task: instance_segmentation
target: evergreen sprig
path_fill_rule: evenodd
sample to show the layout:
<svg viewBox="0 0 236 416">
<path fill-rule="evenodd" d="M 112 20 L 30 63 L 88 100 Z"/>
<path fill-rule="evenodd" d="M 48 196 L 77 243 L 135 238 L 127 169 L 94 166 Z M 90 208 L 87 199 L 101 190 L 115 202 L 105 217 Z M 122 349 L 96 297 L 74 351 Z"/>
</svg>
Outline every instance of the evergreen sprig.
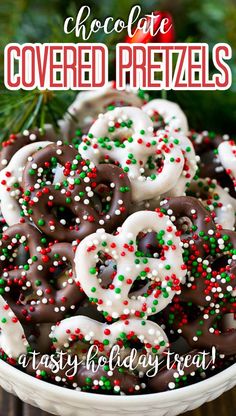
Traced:
<svg viewBox="0 0 236 416">
<path fill-rule="evenodd" d="M 56 92 L 47 90 L 41 91 L 36 89 L 32 91 L 25 91 L 21 90 L 12 92 L 13 91 L 2 90 L 0 93 L 0 142 L 6 140 L 10 134 L 20 132 L 31 128 L 38 127 L 43 130 L 45 123 L 51 123 L 57 132 L 58 128 L 58 120 L 62 118 L 67 111 L 67 108 L 73 99 L 75 93 L 71 91 L 65 92 Z"/>
</svg>

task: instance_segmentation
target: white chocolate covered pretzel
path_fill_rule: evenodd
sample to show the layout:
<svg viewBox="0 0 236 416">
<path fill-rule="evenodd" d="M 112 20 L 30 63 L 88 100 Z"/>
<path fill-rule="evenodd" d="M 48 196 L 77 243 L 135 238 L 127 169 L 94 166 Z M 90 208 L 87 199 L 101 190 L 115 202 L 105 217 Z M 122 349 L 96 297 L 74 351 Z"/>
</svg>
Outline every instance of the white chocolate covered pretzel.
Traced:
<svg viewBox="0 0 236 416">
<path fill-rule="evenodd" d="M 112 161 L 118 163 L 128 175 L 132 186 L 132 198 L 135 202 L 158 197 L 174 187 L 183 171 L 185 161 L 182 150 L 180 145 L 175 144 L 173 140 L 168 136 L 168 132 L 163 132 L 157 136 L 153 136 L 153 130 L 152 123 L 148 116 L 141 110 L 137 108 L 124 107 L 115 109 L 101 116 L 92 126 L 88 135 L 83 141 L 79 148 L 80 152 L 85 159 L 89 159 L 96 164 L 105 161 Z"/>
<path fill-rule="evenodd" d="M 20 356 L 19 355 L 27 353 L 27 349 L 29 345 L 26 338 L 23 327 L 16 316 L 2 296 L 0 294 L 0 346 L 9 357 L 16 359 Z"/>
<path fill-rule="evenodd" d="M 155 99 L 150 101 L 141 108 L 145 111 L 154 122 L 155 129 L 158 129 L 161 124 L 162 123 L 167 126 L 172 130 L 180 129 L 184 134 L 187 134 L 189 129 L 187 119 L 184 113 L 178 104 L 168 100 L 162 99 Z"/>
<path fill-rule="evenodd" d="M 155 349 L 157 354 L 161 355 L 168 346 L 168 339 L 165 333 L 159 325 L 151 321 L 136 319 L 133 318 L 126 321 L 120 320 L 110 325 L 98 322 L 88 317 L 79 315 L 62 320 L 53 328 L 50 336 L 53 340 L 54 346 L 58 349 L 69 348 L 71 342 L 76 342 L 76 338 L 86 341 L 92 344 L 96 341 L 104 346 L 104 351 L 108 351 L 120 340 L 119 344 L 122 347 L 121 343 L 131 339 L 136 336 L 143 345 L 147 353 L 153 353 L 153 349 Z"/>
<path fill-rule="evenodd" d="M 177 182 L 173 188 L 165 194 L 165 196 L 172 197 L 180 196 L 185 195 L 186 190 L 194 177 L 196 173 L 197 169 L 197 160 L 193 145 L 189 139 L 182 131 L 174 130 L 171 131 L 168 126 L 165 130 L 168 134 L 172 142 L 176 145 L 178 145 L 182 152 L 184 159 L 184 165 L 180 176 Z"/>
<path fill-rule="evenodd" d="M 111 107 L 129 106 L 141 107 L 144 101 L 133 91 L 127 85 L 126 89 L 121 91 L 116 89 L 114 82 L 109 82 L 106 86 L 94 91 L 83 91 L 79 93 L 73 103 L 69 107 L 65 116 L 64 119 L 59 122 L 64 138 L 69 138 L 77 128 L 81 128 L 83 130 L 88 131 L 90 127 L 97 118 L 99 114 L 106 112 Z"/>
<path fill-rule="evenodd" d="M 225 141 L 220 144 L 218 148 L 218 156 L 220 161 L 226 172 L 231 178 L 233 182 L 235 190 L 236 188 L 236 145 L 234 141 Z"/>
<path fill-rule="evenodd" d="M 22 209 L 19 203 L 20 198 L 22 193 L 21 188 L 23 173 L 26 164 L 31 156 L 39 149 L 47 146 L 52 143 L 48 141 L 44 141 L 40 142 L 36 142 L 25 146 L 16 152 L 10 161 L 7 167 L 0 172 L 0 207 L 3 216 L 9 226 L 13 225 L 20 222 Z"/>
<path fill-rule="evenodd" d="M 179 289 L 179 285 L 185 278 L 185 268 L 183 264 L 182 250 L 180 240 L 176 235 L 176 228 L 166 215 L 160 212 L 140 211 L 129 216 L 123 224 L 117 236 L 106 233 L 103 229 L 98 229 L 96 233 L 88 236 L 78 246 L 75 254 L 76 274 L 76 279 L 90 300 L 96 303 L 98 310 L 116 319 L 123 315 L 148 316 L 156 313 L 165 308 Z M 160 258 L 154 258 L 146 257 L 139 252 L 136 239 L 140 233 L 146 233 L 152 231 L 156 232 L 161 251 Z M 97 264 L 101 252 L 113 259 L 116 263 L 117 271 L 112 282 L 106 290 L 99 284 Z M 144 284 L 142 288 L 135 291 L 132 287 L 137 280 Z"/>
<path fill-rule="evenodd" d="M 218 185 L 216 180 L 213 180 L 209 178 L 199 178 L 192 181 L 188 189 L 188 194 L 192 196 L 196 196 L 206 207 L 211 212 L 213 212 L 217 215 L 213 218 L 215 223 L 221 225 L 225 229 L 234 229 L 235 221 L 235 215 L 236 207 L 234 198 L 231 197 L 228 192 Z"/>
</svg>

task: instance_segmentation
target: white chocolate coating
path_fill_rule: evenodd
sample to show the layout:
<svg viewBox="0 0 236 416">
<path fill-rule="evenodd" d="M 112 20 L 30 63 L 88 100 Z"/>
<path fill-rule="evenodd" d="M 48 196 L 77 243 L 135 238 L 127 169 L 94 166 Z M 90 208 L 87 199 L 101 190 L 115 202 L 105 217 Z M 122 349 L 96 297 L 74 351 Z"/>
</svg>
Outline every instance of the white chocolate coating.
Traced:
<svg viewBox="0 0 236 416">
<path fill-rule="evenodd" d="M 218 185 L 216 180 L 212 180 L 208 178 L 201 178 L 192 181 L 189 188 L 188 188 L 190 192 L 194 192 L 199 200 L 212 211 L 215 211 L 216 215 L 215 222 L 220 225 L 225 229 L 229 229 L 233 230 L 235 223 L 235 216 L 236 206 L 234 198 L 231 197 L 228 192 Z M 212 202 L 217 202 L 220 206 L 214 207 Z M 203 193 L 207 194 L 207 198 L 202 197 L 201 194 L 205 195 Z M 208 190 L 204 191 L 204 186 Z"/>
<path fill-rule="evenodd" d="M 69 107 L 64 117 L 64 119 L 59 121 L 60 129 L 61 127 L 62 137 L 67 138 L 69 137 L 71 127 L 78 128 L 83 128 L 92 124 L 99 114 L 104 113 L 109 105 L 116 105 L 125 106 L 129 105 L 137 107 L 141 107 L 143 103 L 142 99 L 138 97 L 137 93 L 132 90 L 127 86 L 126 90 L 121 91 L 116 89 L 113 82 L 109 82 L 105 87 L 92 91 L 83 91 L 79 93 L 73 103 Z"/>
<path fill-rule="evenodd" d="M 0 294 L 0 346 L 9 357 L 16 359 L 22 354 L 27 353 L 27 349 L 29 345 L 26 338 L 23 327 L 16 317 L 14 313 L 6 302 Z"/>
<path fill-rule="evenodd" d="M 221 143 L 218 147 L 218 156 L 221 163 L 224 168 L 231 178 L 233 180 L 235 189 L 236 189 L 236 144 L 232 141 L 226 141 Z"/>
<path fill-rule="evenodd" d="M 43 141 L 41 142 L 36 142 L 25 146 L 16 152 L 10 161 L 7 167 L 0 172 L 0 207 L 3 216 L 9 226 L 13 225 L 20 222 L 21 216 L 21 208 L 18 201 L 20 197 L 21 192 L 19 188 L 14 188 L 14 183 L 22 184 L 22 177 L 24 169 L 29 157 L 33 155 L 39 148 L 43 148 L 47 146 L 53 142 Z M 2 181 L 7 182 L 3 185 Z"/>
<path fill-rule="evenodd" d="M 87 296 L 98 299 L 97 304 L 98 310 L 106 312 L 115 319 L 124 314 L 129 314 L 134 315 L 136 311 L 140 312 L 145 310 L 145 316 L 154 314 L 165 308 L 171 301 L 176 291 L 166 283 L 173 281 L 171 276 L 175 276 L 182 283 L 187 272 L 182 268 L 183 264 L 182 250 L 180 240 L 175 234 L 176 228 L 167 216 L 149 211 L 140 211 L 129 216 L 123 224 L 118 235 L 114 236 L 105 232 L 103 229 L 98 229 L 97 232 L 85 238 L 78 246 L 75 253 L 76 277 Z M 143 264 L 142 262 L 136 263 L 137 257 L 135 253 L 138 251 L 136 240 L 139 233 L 153 231 L 157 233 L 164 229 L 163 242 L 168 248 L 165 252 L 165 258 L 148 258 L 148 261 Z M 117 267 L 117 272 L 112 282 L 112 287 L 105 289 L 100 286 L 97 276 L 96 265 L 99 259 L 98 252 L 102 251 L 109 255 L 115 260 Z M 132 285 L 136 280 L 140 273 L 144 275 L 148 282 L 143 289 L 129 296 Z M 151 290 L 151 294 L 146 297 L 143 295 L 151 283 L 159 282 L 158 287 Z M 129 243 L 132 239 L 133 244 Z"/>
<path fill-rule="evenodd" d="M 164 130 L 168 132 L 174 144 L 177 139 L 178 141 L 178 145 L 182 151 L 185 161 L 183 169 L 181 174 L 177 182 L 173 188 L 164 195 L 166 197 L 175 197 L 185 195 L 187 187 L 191 182 L 195 175 L 197 170 L 197 161 L 195 151 L 193 146 L 191 142 L 188 138 L 182 131 L 172 130 L 172 132 L 169 127 Z"/>
<path fill-rule="evenodd" d="M 158 112 L 163 118 L 165 123 L 171 130 L 180 129 L 185 134 L 187 134 L 189 130 L 188 123 L 186 116 L 178 104 L 174 102 L 164 99 L 153 99 L 143 106 L 142 108 L 151 118 L 154 112 Z"/>
<path fill-rule="evenodd" d="M 50 337 L 56 340 L 54 344 L 57 349 L 68 348 L 70 340 L 70 334 L 79 334 L 78 333 L 78 328 L 84 336 L 86 341 L 90 342 L 92 345 L 95 340 L 102 343 L 104 339 L 109 340 L 109 344 L 104 349 L 108 351 L 117 343 L 117 339 L 121 333 L 128 334 L 131 330 L 136 335 L 140 342 L 144 343 L 146 351 L 151 353 L 152 347 L 159 346 L 158 355 L 162 354 L 168 346 L 168 339 L 165 333 L 159 325 L 151 321 L 143 321 L 140 319 L 128 319 L 128 325 L 123 321 L 120 320 L 110 325 L 104 324 L 87 317 L 81 315 L 68 318 L 63 320 L 57 325 L 53 329 Z M 164 341 L 165 345 L 161 346 L 160 345 Z M 151 347 L 145 345 L 150 343 Z M 106 333 L 108 329 L 110 333 Z M 68 333 L 68 329 L 70 333 Z"/>
<path fill-rule="evenodd" d="M 151 120 L 143 111 L 137 108 L 125 107 L 121 107 L 113 110 L 101 115 L 91 128 L 89 134 L 89 139 L 85 138 L 80 145 L 79 150 L 83 158 L 88 159 L 97 164 L 107 157 L 114 161 L 118 161 L 122 168 L 126 170 L 132 185 L 132 198 L 134 202 L 155 198 L 170 190 L 174 187 L 183 171 L 184 165 L 184 156 L 180 145 L 175 145 L 171 137 L 164 137 L 169 132 L 162 132 L 157 137 L 153 135 L 153 128 Z M 163 164 L 161 170 L 153 172 L 148 171 L 147 164 L 150 157 L 156 157 L 162 160 Z M 110 133 L 109 127 L 113 127 L 119 124 L 128 122 L 130 120 L 133 122 L 130 128 L 121 126 Z M 105 146 L 101 145 L 100 140 L 108 137 L 108 143 L 105 139 Z M 122 146 L 116 146 L 115 139 L 122 142 Z M 155 173 L 154 177 L 150 174 Z M 130 157 L 133 159 L 131 162 Z"/>
</svg>

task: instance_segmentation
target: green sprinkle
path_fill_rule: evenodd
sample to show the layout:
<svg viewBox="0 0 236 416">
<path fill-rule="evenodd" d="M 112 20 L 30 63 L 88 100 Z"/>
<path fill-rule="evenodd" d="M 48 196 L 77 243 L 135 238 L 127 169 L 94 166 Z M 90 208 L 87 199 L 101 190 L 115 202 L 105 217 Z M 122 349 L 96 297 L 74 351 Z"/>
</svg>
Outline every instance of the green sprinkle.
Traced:
<svg viewBox="0 0 236 416">
<path fill-rule="evenodd" d="M 45 225 L 45 221 L 43 219 L 39 219 L 38 222 L 39 227 L 40 226 L 44 226 Z"/>
</svg>

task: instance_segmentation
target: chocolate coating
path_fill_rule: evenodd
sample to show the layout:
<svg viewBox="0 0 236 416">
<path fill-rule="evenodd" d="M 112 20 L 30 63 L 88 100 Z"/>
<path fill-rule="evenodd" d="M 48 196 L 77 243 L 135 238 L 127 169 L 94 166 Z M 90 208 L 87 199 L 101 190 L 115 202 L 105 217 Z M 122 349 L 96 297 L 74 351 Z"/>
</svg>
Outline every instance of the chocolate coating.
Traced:
<svg viewBox="0 0 236 416">
<path fill-rule="evenodd" d="M 236 288 L 236 262 L 234 258 L 230 263 L 227 259 L 228 256 L 232 257 L 236 247 L 236 233 L 228 230 L 222 230 L 216 233 L 216 237 L 224 239 L 228 236 L 228 241 L 230 249 L 220 252 L 216 248 L 216 255 L 211 254 L 205 257 L 212 271 L 209 277 L 199 265 L 197 274 L 190 273 L 191 280 L 187 280 L 186 284 L 183 288 L 181 293 L 169 307 L 170 313 L 174 315 L 173 325 L 175 329 L 181 329 L 181 333 L 186 339 L 189 345 L 194 348 L 205 348 L 209 349 L 215 346 L 218 352 L 227 355 L 232 355 L 236 353 L 236 329 L 228 330 L 222 327 L 221 323 L 225 314 L 230 313 L 236 313 L 236 299 L 233 293 Z M 190 316 L 191 310 L 194 306 L 198 306 L 198 314 Z M 186 305 L 191 305 L 190 309 Z"/>
<path fill-rule="evenodd" d="M 214 151 L 219 145 L 219 144 L 225 140 L 221 135 L 216 134 L 213 132 L 206 132 L 198 133 L 194 131 L 191 131 L 188 136 L 192 143 L 197 154 L 203 156 L 206 152 L 210 151 Z"/>
<path fill-rule="evenodd" d="M 63 385 L 70 387 L 74 384 L 80 387 L 82 391 L 101 393 L 113 393 L 136 394 L 140 393 L 142 389 L 141 384 L 143 380 L 126 369 L 121 372 L 116 368 L 110 375 L 103 367 L 95 367 L 95 371 L 90 370 L 83 364 L 79 365 L 77 372 L 74 376 L 69 376 L 67 372 L 71 369 L 68 364 L 66 354 L 63 358 L 64 364 L 64 369 L 60 369 L 57 373 L 53 373 L 48 367 L 40 363 L 41 355 L 36 357 L 36 363 L 38 366 L 38 374 L 42 373 L 40 378 L 45 378 L 49 381 L 53 381 L 57 378 L 56 382 Z M 35 371 L 32 367 L 32 359 L 26 370 L 28 374 L 35 376 Z M 93 383 L 96 381 L 103 381 L 102 384 Z M 115 389 L 116 386 L 119 386 L 118 390 Z"/>
<path fill-rule="evenodd" d="M 102 313 L 97 310 L 97 306 L 95 304 L 91 304 L 91 303 L 88 299 L 84 299 L 80 305 L 79 306 L 75 313 L 75 315 L 81 315 L 86 316 L 97 321 L 98 322 L 106 322 L 105 318 L 103 317 Z"/>
<path fill-rule="evenodd" d="M 153 377 L 151 377 L 147 378 L 147 387 L 153 392 L 163 392 L 171 389 L 171 384 L 176 384 L 176 377 L 173 376 L 177 373 L 176 367 L 174 366 L 174 362 L 172 362 L 170 366 L 174 368 L 167 368 L 167 366 L 165 366 Z M 196 364 L 192 363 L 189 367 L 184 368 L 182 376 L 184 375 L 185 377 L 189 375 L 194 372 L 199 372 L 199 369 Z M 201 356 L 201 353 L 197 350 L 193 350 L 185 355 L 181 358 L 186 358 L 184 357 L 188 356 L 192 359 L 197 355 Z M 205 363 L 206 365 L 210 362 L 211 358 L 210 356 L 206 356 L 205 359 Z"/>
<path fill-rule="evenodd" d="M 202 154 L 201 159 L 199 165 L 199 173 L 201 177 L 207 177 L 212 179 L 216 179 L 219 184 L 220 184 L 222 188 L 227 188 L 229 189 L 229 193 L 232 197 L 236 198 L 236 193 L 234 187 L 233 182 L 230 177 L 226 172 L 224 168 L 221 164 L 217 155 L 213 150 L 210 150 Z"/>
<path fill-rule="evenodd" d="M 221 164 L 219 160 L 217 150 L 219 145 L 223 142 L 230 140 L 230 137 L 227 135 L 222 136 L 214 133 L 215 132 L 206 132 L 198 133 L 194 131 L 190 131 L 189 138 L 192 142 L 195 150 L 198 155 L 200 155 L 199 170 L 199 175 L 204 178 L 216 179 L 219 184 L 224 188 L 228 188 L 229 192 L 232 197 L 236 198 L 236 193 L 233 184 L 233 182 L 230 177 L 226 172 L 224 168 Z"/>
<path fill-rule="evenodd" d="M 100 227 L 105 228 L 107 232 L 114 232 L 123 222 L 128 215 L 131 202 L 130 189 L 130 182 L 127 176 L 122 169 L 114 165 L 103 164 L 96 167 L 90 167 L 89 163 L 85 162 L 71 146 L 63 146 L 51 145 L 33 154 L 33 160 L 26 165 L 24 172 L 23 183 L 24 190 L 30 190 L 31 194 L 30 205 L 30 215 L 34 222 L 43 232 L 52 238 L 61 241 L 71 242 L 75 240 L 81 240 L 88 235 L 94 232 Z M 74 180 L 74 184 L 64 186 L 64 182 L 60 181 L 60 185 L 56 188 L 54 184 L 46 184 L 40 191 L 33 190 L 36 182 L 32 170 L 32 166 L 37 165 L 37 169 L 45 167 L 45 161 L 50 161 L 53 157 L 63 168 L 63 173 L 66 177 L 67 183 L 69 179 Z M 57 207 L 64 212 L 64 217 L 60 220 L 58 217 Z M 76 169 L 72 166 L 77 160 Z M 104 207 L 103 196 L 107 202 Z M 58 148 L 61 153 L 58 155 Z M 74 169 L 71 175 L 71 169 Z M 37 199 L 35 203 L 35 195 Z"/>
<path fill-rule="evenodd" d="M 25 264 L 11 267 L 6 267 L 5 261 L 1 266 L 1 273 L 8 271 L 6 278 L 3 274 L 4 285 L 10 288 L 10 292 L 5 292 L 4 296 L 10 305 L 19 320 L 25 323 L 53 323 L 64 318 L 66 314 L 71 312 L 71 307 L 75 308 L 82 300 L 85 296 L 80 288 L 75 282 L 74 277 L 75 273 L 74 268 L 74 253 L 70 244 L 66 243 L 59 243 L 51 245 L 46 249 L 37 250 L 41 245 L 41 234 L 37 229 L 28 224 L 20 224 L 9 228 L 3 238 L 1 249 L 1 253 L 5 253 L 8 248 L 9 244 L 12 244 L 14 252 L 22 243 L 19 238 L 25 237 L 25 248 L 30 257 L 31 261 Z M 68 268 L 72 270 L 64 280 L 64 284 L 58 287 L 59 276 L 63 275 Z M 15 243 L 10 243 L 16 239 L 16 235 L 19 240 Z M 25 274 L 21 274 L 25 268 Z"/>
<path fill-rule="evenodd" d="M 174 223 L 177 229 L 180 233 L 180 237 L 183 242 L 189 242 L 189 240 L 194 240 L 193 248 L 197 247 L 200 254 L 204 254 L 205 250 L 203 245 L 203 241 L 199 234 L 203 232 L 206 235 L 208 235 L 208 231 L 215 230 L 215 225 L 209 213 L 197 198 L 181 196 L 169 199 L 166 203 L 162 204 L 162 207 L 168 215 L 175 217 Z M 186 222 L 187 230 L 185 230 L 183 226 Z M 169 214 L 169 210 L 173 211 L 173 214 Z"/>
<path fill-rule="evenodd" d="M 25 133 L 12 134 L 7 141 L 3 142 L 0 151 L 0 170 L 4 168 L 8 164 L 12 157 L 18 150 L 27 145 L 34 142 L 39 141 L 54 141 L 56 136 L 56 135 L 52 127 L 46 129 L 46 132 L 41 132 L 40 129 L 36 128 L 32 130 L 24 132 Z"/>
</svg>

